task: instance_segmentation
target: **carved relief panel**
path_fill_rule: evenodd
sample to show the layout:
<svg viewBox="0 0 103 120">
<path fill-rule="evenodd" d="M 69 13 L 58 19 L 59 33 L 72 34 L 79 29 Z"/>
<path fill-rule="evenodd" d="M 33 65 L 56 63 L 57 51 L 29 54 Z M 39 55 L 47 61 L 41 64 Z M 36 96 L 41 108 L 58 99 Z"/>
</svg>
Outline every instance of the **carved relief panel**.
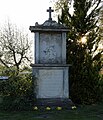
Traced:
<svg viewBox="0 0 103 120">
<path fill-rule="evenodd" d="M 52 64 L 50 63 L 56 64 L 61 63 L 62 59 L 61 55 L 62 51 L 62 45 L 61 34 L 58 33 L 58 34 L 51 33 L 53 34 L 49 33 L 48 34 L 46 33 L 41 33 L 40 36 L 40 51 L 39 49 L 40 53 L 40 63 L 44 64 L 45 63 L 50 64 L 48 63 Z"/>
</svg>

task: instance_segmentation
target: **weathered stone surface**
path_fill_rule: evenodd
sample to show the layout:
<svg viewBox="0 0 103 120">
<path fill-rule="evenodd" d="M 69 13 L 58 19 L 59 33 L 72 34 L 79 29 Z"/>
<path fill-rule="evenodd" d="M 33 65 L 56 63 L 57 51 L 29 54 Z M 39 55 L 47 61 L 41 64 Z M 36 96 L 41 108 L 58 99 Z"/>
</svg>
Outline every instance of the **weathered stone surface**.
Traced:
<svg viewBox="0 0 103 120">
<path fill-rule="evenodd" d="M 35 33 L 35 51 L 34 49 L 35 57 L 35 64 L 32 64 L 33 76 L 34 74 L 37 79 L 36 82 L 37 83 L 36 90 L 36 96 L 38 100 L 39 103 L 44 104 L 46 105 L 46 103 L 50 104 L 50 102 L 56 105 L 67 105 L 69 100 L 69 83 L 68 81 L 69 77 L 68 70 L 70 65 L 67 65 L 66 62 L 66 32 L 70 31 L 67 29 L 69 28 L 64 25 L 60 24 L 55 21 L 52 20 L 51 13 L 53 11 L 50 6 L 48 10 L 49 14 L 49 19 L 44 22 L 44 23 L 40 25 L 37 23 L 36 22 L 35 26 L 30 26 L 30 31 Z M 47 99 L 47 103 L 46 101 Z"/>
<path fill-rule="evenodd" d="M 68 67 L 45 67 L 41 66 L 43 67 L 33 67 L 34 75 L 38 78 L 37 83 L 37 98 L 67 98 L 69 97 L 68 82 Z"/>
<path fill-rule="evenodd" d="M 55 64 L 53 63 L 58 64 L 65 64 L 66 62 L 66 33 L 62 32 L 64 33 L 51 33 L 41 32 L 43 33 L 36 32 L 35 35 L 35 63 L 38 64 Z"/>
<path fill-rule="evenodd" d="M 39 85 L 38 98 L 59 98 L 63 97 L 63 78 L 62 80 L 63 76 L 63 70 L 39 70 Z"/>
<path fill-rule="evenodd" d="M 59 67 L 60 68 L 73 66 L 70 64 L 31 64 L 30 66 L 34 68 L 48 68 L 49 66 L 50 69 L 54 68 L 58 68 Z"/>
<path fill-rule="evenodd" d="M 41 32 L 39 31 L 43 32 L 41 31 L 52 32 L 56 32 L 54 31 L 59 32 L 68 32 L 69 31 L 68 27 L 67 27 L 64 25 L 60 24 L 55 21 L 51 20 L 47 20 L 42 24 L 40 25 L 36 22 L 35 26 L 30 26 L 29 29 L 31 32 L 39 32 L 37 31 Z"/>
<path fill-rule="evenodd" d="M 61 53 L 62 55 L 62 50 L 61 46 L 62 46 L 61 34 L 51 34 L 41 33 L 40 36 L 40 63 L 45 63 L 45 64 L 49 63 L 47 64 L 52 63 L 61 63 L 62 61 L 62 57 Z"/>
</svg>

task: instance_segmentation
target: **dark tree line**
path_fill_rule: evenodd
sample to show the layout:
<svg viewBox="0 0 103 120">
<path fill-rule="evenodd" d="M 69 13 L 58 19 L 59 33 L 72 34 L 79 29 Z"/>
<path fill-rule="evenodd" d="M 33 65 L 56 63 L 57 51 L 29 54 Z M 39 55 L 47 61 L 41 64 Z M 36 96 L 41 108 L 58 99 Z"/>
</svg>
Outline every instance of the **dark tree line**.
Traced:
<svg viewBox="0 0 103 120">
<path fill-rule="evenodd" d="M 69 2 L 66 0 L 65 0 L 61 2 L 61 0 L 58 0 L 57 4 L 57 8 L 61 7 L 61 15 L 58 16 L 58 22 L 67 26 L 68 26 L 69 30 L 67 37 L 67 63 L 72 64 L 72 66 L 70 69 L 70 95 L 73 101 L 77 103 L 91 104 L 101 99 L 100 94 L 99 83 L 100 77 L 99 72 L 103 65 L 102 61 L 102 57 L 103 49 L 99 49 L 99 47 L 101 40 L 100 29 L 99 25 L 100 9 L 102 8 L 101 1 L 102 0 L 70 0 Z M 71 15 L 70 10 L 70 8 L 73 3 L 73 11 L 74 9 L 73 15 Z M 82 40 L 84 39 L 85 41 Z"/>
</svg>

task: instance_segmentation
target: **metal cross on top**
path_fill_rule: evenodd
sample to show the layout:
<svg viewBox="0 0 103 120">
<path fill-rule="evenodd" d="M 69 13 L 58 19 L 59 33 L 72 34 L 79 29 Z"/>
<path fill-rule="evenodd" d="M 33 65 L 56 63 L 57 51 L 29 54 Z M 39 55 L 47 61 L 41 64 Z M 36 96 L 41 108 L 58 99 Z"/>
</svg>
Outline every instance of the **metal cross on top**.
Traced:
<svg viewBox="0 0 103 120">
<path fill-rule="evenodd" d="M 49 20 L 52 20 L 51 13 L 55 11 L 51 9 L 51 8 L 50 6 L 48 10 L 47 8 L 47 12 L 49 12 Z"/>
</svg>

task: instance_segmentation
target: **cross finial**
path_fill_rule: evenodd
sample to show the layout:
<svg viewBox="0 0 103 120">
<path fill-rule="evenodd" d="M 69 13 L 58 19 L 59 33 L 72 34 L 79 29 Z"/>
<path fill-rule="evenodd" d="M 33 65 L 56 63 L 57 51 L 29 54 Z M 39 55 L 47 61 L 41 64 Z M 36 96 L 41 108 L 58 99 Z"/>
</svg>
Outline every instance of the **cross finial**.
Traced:
<svg viewBox="0 0 103 120">
<path fill-rule="evenodd" d="M 50 6 L 48 10 L 47 8 L 47 12 L 49 12 L 49 20 L 52 20 L 51 13 L 55 11 L 51 9 L 51 8 Z"/>
</svg>

